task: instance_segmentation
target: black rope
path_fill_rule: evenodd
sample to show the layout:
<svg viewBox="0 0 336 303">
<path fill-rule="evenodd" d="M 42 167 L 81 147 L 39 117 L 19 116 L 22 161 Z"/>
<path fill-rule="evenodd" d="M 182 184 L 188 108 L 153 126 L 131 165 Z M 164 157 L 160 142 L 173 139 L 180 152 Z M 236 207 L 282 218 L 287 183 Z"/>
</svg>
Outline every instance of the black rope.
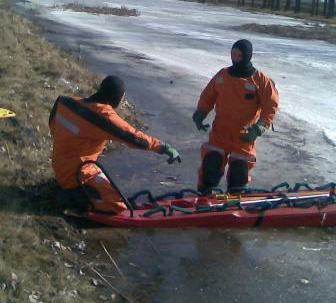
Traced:
<svg viewBox="0 0 336 303">
<path fill-rule="evenodd" d="M 326 190 L 335 190 L 336 186 L 336 183 L 332 182 L 328 183 L 324 185 L 316 187 L 315 186 L 315 190 L 321 191 Z"/>
<path fill-rule="evenodd" d="M 289 182 L 284 182 L 282 183 L 281 183 L 275 186 L 271 189 L 271 192 L 275 192 L 279 190 L 280 189 L 285 187 L 288 192 L 291 189 L 289 184 L 287 183 Z"/>
<path fill-rule="evenodd" d="M 128 199 L 132 205 L 134 209 L 137 209 L 137 206 L 136 202 L 140 197 L 145 196 L 146 196 L 147 200 L 144 202 L 152 204 L 156 204 L 156 199 L 153 195 L 149 190 L 143 190 L 141 191 L 136 193 L 132 196 L 128 198 Z"/>
<path fill-rule="evenodd" d="M 201 197 L 202 195 L 201 193 L 193 189 L 190 189 L 186 188 L 188 189 L 183 189 L 179 191 L 175 192 L 169 192 L 158 196 L 154 196 L 151 192 L 150 190 L 143 190 L 138 192 L 134 194 L 130 197 L 128 199 L 136 209 L 136 203 L 139 198 L 143 196 L 148 199 L 143 202 L 153 204 L 157 207 L 157 201 L 167 200 L 167 199 L 171 198 L 178 199 L 182 199 L 187 195 L 192 194 L 198 197 Z"/>
<path fill-rule="evenodd" d="M 313 190 L 313 189 L 308 183 L 302 182 L 304 183 L 296 183 L 292 189 L 291 188 L 290 192 L 297 192 L 302 188 L 304 188 L 308 190 Z"/>
</svg>

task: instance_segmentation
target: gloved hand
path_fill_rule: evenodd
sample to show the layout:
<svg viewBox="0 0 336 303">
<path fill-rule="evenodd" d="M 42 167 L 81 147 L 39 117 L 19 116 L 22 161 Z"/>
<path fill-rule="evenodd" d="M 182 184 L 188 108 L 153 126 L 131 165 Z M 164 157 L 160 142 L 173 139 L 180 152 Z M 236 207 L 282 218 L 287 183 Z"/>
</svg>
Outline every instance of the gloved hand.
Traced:
<svg viewBox="0 0 336 303">
<path fill-rule="evenodd" d="M 182 162 L 181 158 L 177 150 L 169 145 L 170 144 L 164 143 L 163 143 L 160 148 L 160 154 L 165 154 L 169 156 L 169 159 L 167 160 L 168 164 L 172 164 L 173 162 L 177 161 L 180 163 Z"/>
<path fill-rule="evenodd" d="M 250 143 L 254 142 L 254 141 L 266 131 L 266 128 L 262 121 L 258 121 L 257 123 L 251 126 L 247 129 L 247 133 L 242 136 L 241 139 L 243 142 Z"/>
<path fill-rule="evenodd" d="M 203 124 L 203 120 L 206 118 L 206 114 L 204 112 L 196 110 L 193 115 L 192 118 L 194 122 L 195 123 L 198 130 L 200 130 L 207 131 L 210 126 L 209 124 Z"/>
</svg>

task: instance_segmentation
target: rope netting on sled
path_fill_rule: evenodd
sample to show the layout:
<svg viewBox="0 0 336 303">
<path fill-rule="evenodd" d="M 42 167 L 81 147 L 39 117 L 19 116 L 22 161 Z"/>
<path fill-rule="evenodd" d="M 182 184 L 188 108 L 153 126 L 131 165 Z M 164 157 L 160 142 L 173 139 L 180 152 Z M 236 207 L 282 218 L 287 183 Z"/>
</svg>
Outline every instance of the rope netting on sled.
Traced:
<svg viewBox="0 0 336 303">
<path fill-rule="evenodd" d="M 313 187 L 306 183 L 296 183 L 292 188 L 287 181 L 275 186 L 270 190 L 254 188 L 246 188 L 238 194 L 227 194 L 219 188 L 213 189 L 211 194 L 205 196 L 193 189 L 186 189 L 157 196 L 155 196 L 148 190 L 142 190 L 127 199 L 133 210 L 140 208 L 138 204 L 141 199 L 141 205 L 147 205 L 152 207 L 142 215 L 148 217 L 156 213 L 162 212 L 163 216 L 170 215 L 177 211 L 186 214 L 190 214 L 208 212 L 215 212 L 235 209 L 234 208 L 247 211 L 262 211 L 284 207 L 309 208 L 315 206 L 322 208 L 330 204 L 336 203 L 336 197 L 335 193 L 336 183 L 329 183 L 322 186 Z M 193 208 L 187 206 L 185 207 L 174 205 L 163 206 L 158 203 L 159 201 L 191 199 L 189 198 L 194 197 L 193 201 L 195 201 Z M 253 197 L 254 199 L 248 200 Z"/>
</svg>

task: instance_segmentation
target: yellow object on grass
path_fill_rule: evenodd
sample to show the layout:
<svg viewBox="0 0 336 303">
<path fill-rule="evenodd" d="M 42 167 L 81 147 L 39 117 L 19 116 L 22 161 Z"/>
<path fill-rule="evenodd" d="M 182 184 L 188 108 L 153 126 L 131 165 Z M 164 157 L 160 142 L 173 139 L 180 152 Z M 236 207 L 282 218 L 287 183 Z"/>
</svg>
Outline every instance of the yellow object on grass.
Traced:
<svg viewBox="0 0 336 303">
<path fill-rule="evenodd" d="M 3 118 L 8 118 L 16 116 L 17 115 L 13 112 L 9 110 L 2 108 L 0 108 L 0 119 Z"/>
</svg>

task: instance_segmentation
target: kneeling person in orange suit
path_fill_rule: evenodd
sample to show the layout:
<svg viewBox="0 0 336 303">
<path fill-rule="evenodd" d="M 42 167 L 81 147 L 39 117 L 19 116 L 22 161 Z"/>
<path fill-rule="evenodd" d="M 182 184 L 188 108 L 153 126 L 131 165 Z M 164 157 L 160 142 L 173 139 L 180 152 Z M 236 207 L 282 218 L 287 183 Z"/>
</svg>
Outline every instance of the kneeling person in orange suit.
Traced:
<svg viewBox="0 0 336 303">
<path fill-rule="evenodd" d="M 126 209 L 118 190 L 112 186 L 102 171 L 95 164 L 82 165 L 86 160 L 96 161 L 103 151 L 108 141 L 113 140 L 124 143 L 131 147 L 168 155 L 170 164 L 175 161 L 181 162 L 178 152 L 169 145 L 145 134 L 135 129 L 119 116 L 115 110 L 126 95 L 123 81 L 115 76 L 108 76 L 102 82 L 98 91 L 88 98 L 68 97 L 61 96 L 57 98 L 50 115 L 49 125 L 53 141 L 52 164 L 57 183 L 61 188 L 63 197 L 68 196 L 73 203 L 78 203 L 78 208 L 82 208 L 81 201 L 88 201 L 81 187 L 83 185 L 86 193 L 90 193 L 90 201 L 94 210 L 117 214 Z"/>
<path fill-rule="evenodd" d="M 202 164 L 199 173 L 198 190 L 207 194 L 218 185 L 224 173 L 226 165 L 228 164 L 227 183 L 229 193 L 239 193 L 244 189 L 250 180 L 249 171 L 255 166 L 256 160 L 255 140 L 265 132 L 271 125 L 278 108 L 279 97 L 273 81 L 264 74 L 254 68 L 251 62 L 252 54 L 252 44 L 247 40 L 240 40 L 233 44 L 231 52 L 232 66 L 220 70 L 211 80 L 203 91 L 198 102 L 197 109 L 193 115 L 193 119 L 198 129 L 206 131 L 210 126 L 202 123 L 209 113 L 215 108 L 215 117 L 209 137 L 209 142 L 203 145 L 201 149 Z"/>
</svg>

